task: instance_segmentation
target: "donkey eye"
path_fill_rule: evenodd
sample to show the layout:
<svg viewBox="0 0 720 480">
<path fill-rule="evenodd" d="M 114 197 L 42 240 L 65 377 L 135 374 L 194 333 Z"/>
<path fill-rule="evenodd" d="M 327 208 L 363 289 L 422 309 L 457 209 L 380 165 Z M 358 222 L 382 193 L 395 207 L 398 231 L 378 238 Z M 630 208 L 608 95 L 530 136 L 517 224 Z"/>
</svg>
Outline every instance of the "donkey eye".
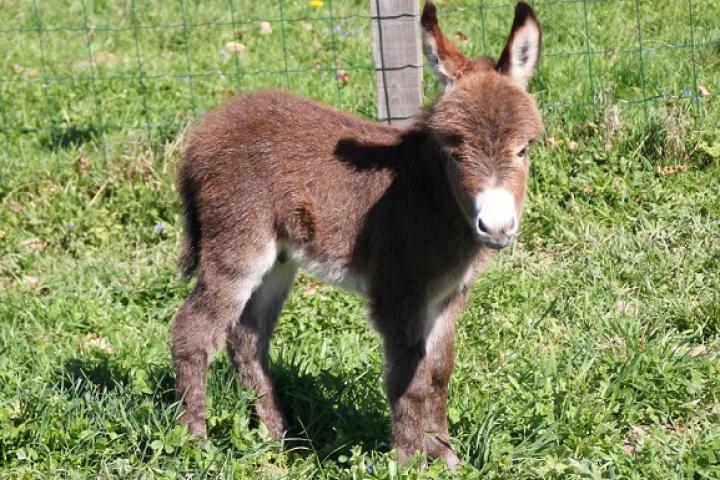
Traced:
<svg viewBox="0 0 720 480">
<path fill-rule="evenodd" d="M 457 163 L 461 163 L 463 160 L 463 158 L 460 153 L 456 152 L 453 152 L 450 154 L 453 161 Z"/>
<path fill-rule="evenodd" d="M 523 158 L 527 156 L 528 152 L 528 146 L 526 146 L 516 154 L 518 158 Z"/>
</svg>

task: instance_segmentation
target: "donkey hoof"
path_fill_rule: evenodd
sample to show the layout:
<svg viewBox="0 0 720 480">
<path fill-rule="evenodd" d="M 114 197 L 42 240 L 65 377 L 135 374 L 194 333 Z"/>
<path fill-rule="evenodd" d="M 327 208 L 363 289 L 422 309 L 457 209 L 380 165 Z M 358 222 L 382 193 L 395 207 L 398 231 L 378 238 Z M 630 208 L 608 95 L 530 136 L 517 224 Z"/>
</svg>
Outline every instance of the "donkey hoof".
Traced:
<svg viewBox="0 0 720 480">
<path fill-rule="evenodd" d="M 455 470 L 459 467 L 461 462 L 455 454 L 450 450 L 449 450 L 443 454 L 442 458 L 446 464 L 451 470 Z"/>
<path fill-rule="evenodd" d="M 188 431 L 190 435 L 199 439 L 207 439 L 207 429 L 205 421 L 201 420 L 202 421 L 197 421 L 186 424 L 188 425 Z"/>
</svg>

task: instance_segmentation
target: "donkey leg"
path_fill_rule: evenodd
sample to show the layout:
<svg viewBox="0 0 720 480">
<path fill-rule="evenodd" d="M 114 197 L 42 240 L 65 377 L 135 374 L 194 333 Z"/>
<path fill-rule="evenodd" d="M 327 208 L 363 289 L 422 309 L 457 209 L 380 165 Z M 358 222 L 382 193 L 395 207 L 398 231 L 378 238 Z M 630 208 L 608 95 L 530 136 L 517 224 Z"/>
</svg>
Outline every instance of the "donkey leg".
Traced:
<svg viewBox="0 0 720 480">
<path fill-rule="evenodd" d="M 172 334 L 173 339 L 172 354 L 176 377 L 175 386 L 178 397 L 182 399 L 182 411 L 179 422 L 188 425 L 190 434 L 206 437 L 205 409 L 207 369 L 217 346 L 214 339 L 224 328 L 230 314 L 228 305 L 222 305 L 217 296 L 213 294 L 205 282 L 201 279 L 190 296 L 179 310 L 173 323 Z"/>
<path fill-rule="evenodd" d="M 398 452 L 402 464 L 408 463 L 419 452 L 425 451 L 424 426 L 425 403 L 431 392 L 431 377 L 425 357 L 424 346 L 422 341 L 411 344 L 386 339 L 384 343 L 386 370 L 385 385 L 391 409 L 391 426 L 393 445 Z"/>
<path fill-rule="evenodd" d="M 371 312 L 374 322 L 383 339 L 385 370 L 384 384 L 391 410 L 391 428 L 393 447 L 398 451 L 401 463 L 407 463 L 419 452 L 424 451 L 424 424 L 425 402 L 431 392 L 431 376 L 425 356 L 424 325 L 425 300 L 419 295 L 405 295 L 399 297 L 398 292 L 385 287 L 379 288 L 370 297 Z M 387 292 L 393 292 L 392 296 Z"/>
<path fill-rule="evenodd" d="M 430 392 L 426 402 L 424 430 L 426 434 L 425 439 L 425 450 L 432 458 L 442 458 L 451 468 L 456 466 L 460 463 L 451 446 L 448 429 L 447 416 L 448 384 L 454 368 L 454 362 L 455 322 L 464 305 L 465 293 L 461 292 L 454 296 L 441 311 L 435 320 L 425 342 L 426 359 L 430 373 Z"/>
<path fill-rule="evenodd" d="M 435 318 L 423 319 L 419 312 L 427 311 L 424 306 L 409 310 L 404 316 L 398 314 L 386 319 L 385 328 L 379 324 L 383 336 L 387 371 L 385 384 L 392 412 L 392 431 L 394 447 L 398 450 L 401 462 L 406 463 L 412 459 L 417 452 L 424 452 L 434 458 L 442 458 L 451 466 L 457 465 L 458 461 L 450 446 L 447 424 L 447 387 L 454 364 L 454 329 L 455 319 L 463 304 L 459 296 L 453 298 L 446 303 Z M 403 328 L 396 328 L 400 323 Z M 395 328 L 387 327 L 394 324 Z"/>
<path fill-rule="evenodd" d="M 247 257 L 254 260 L 245 263 L 238 261 L 239 268 L 233 269 L 226 267 L 218 268 L 209 260 L 203 264 L 204 270 L 196 288 L 177 313 L 172 330 L 173 342 L 172 353 L 176 376 L 176 393 L 182 400 L 182 411 L 179 421 L 188 425 L 190 433 L 203 437 L 207 435 L 205 420 L 205 407 L 207 370 L 214 353 L 223 343 L 230 322 L 241 314 L 253 291 L 259 284 L 263 275 L 271 266 L 275 256 L 274 245 L 263 255 L 255 255 L 256 252 L 248 252 Z"/>
<path fill-rule="evenodd" d="M 290 261 L 281 264 L 279 260 L 265 276 L 259 288 L 255 291 L 239 319 L 232 323 L 228 330 L 227 345 L 229 354 L 236 371 L 240 377 L 245 388 L 255 389 L 258 395 L 255 408 L 259 418 L 268 428 L 274 439 L 281 439 L 288 428 L 287 422 L 280 408 L 276 393 L 269 372 L 269 344 L 276 321 L 294 279 L 297 267 Z"/>
</svg>

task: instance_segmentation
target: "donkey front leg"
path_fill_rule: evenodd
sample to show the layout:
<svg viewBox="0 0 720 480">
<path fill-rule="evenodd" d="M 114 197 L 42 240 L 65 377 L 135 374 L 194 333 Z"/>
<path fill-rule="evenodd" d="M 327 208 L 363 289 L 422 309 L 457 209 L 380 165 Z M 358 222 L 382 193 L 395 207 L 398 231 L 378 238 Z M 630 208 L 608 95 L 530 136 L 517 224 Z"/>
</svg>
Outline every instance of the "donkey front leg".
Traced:
<svg viewBox="0 0 720 480">
<path fill-rule="evenodd" d="M 456 466 L 459 462 L 450 445 L 447 422 L 447 400 L 448 384 L 454 365 L 454 334 L 455 320 L 462 305 L 463 294 L 457 294 L 446 303 L 436 317 L 427 320 L 431 326 L 427 330 L 425 321 L 421 321 L 413 328 L 408 328 L 409 323 L 404 323 L 404 328 L 384 331 L 384 345 L 387 369 L 385 384 L 392 412 L 392 432 L 394 446 L 398 451 L 402 463 L 407 463 L 419 452 L 423 452 L 432 458 L 441 458 L 451 467 Z"/>
<path fill-rule="evenodd" d="M 431 392 L 426 404 L 425 429 L 425 449 L 433 458 L 442 458 L 451 468 L 456 466 L 460 463 L 451 446 L 448 429 L 447 416 L 448 386 L 450 378 L 454 368 L 455 353 L 454 349 L 456 320 L 465 303 L 466 290 L 464 289 L 449 300 L 440 311 L 425 341 L 426 359 L 428 363 L 431 377 Z"/>
</svg>

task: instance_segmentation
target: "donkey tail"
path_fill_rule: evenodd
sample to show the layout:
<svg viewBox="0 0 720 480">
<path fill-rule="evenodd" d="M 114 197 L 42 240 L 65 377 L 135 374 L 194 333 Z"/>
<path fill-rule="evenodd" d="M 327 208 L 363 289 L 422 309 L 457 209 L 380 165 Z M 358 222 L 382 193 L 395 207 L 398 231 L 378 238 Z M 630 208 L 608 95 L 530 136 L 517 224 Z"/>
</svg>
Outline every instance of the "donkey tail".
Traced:
<svg viewBox="0 0 720 480">
<path fill-rule="evenodd" d="M 183 276 L 190 277 L 198 270 L 199 264 L 201 237 L 202 233 L 197 204 L 198 187 L 196 182 L 187 175 L 187 172 L 182 172 L 178 184 L 178 189 L 183 202 L 185 222 L 184 229 L 184 237 L 182 251 L 178 261 L 178 265 L 182 272 Z"/>
</svg>

